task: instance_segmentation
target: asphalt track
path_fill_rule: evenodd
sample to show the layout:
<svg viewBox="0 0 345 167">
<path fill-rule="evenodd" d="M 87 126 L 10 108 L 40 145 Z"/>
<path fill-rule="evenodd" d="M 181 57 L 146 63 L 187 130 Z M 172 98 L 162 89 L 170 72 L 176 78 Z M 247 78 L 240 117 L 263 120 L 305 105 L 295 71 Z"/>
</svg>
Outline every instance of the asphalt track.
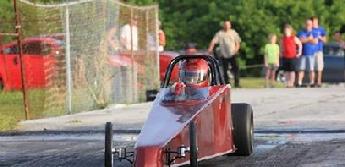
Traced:
<svg viewBox="0 0 345 167">
<path fill-rule="evenodd" d="M 282 131 L 275 133 L 255 132 L 255 149 L 254 154 L 248 157 L 228 156 L 223 156 L 201 162 L 200 166 L 204 167 L 209 166 L 217 166 L 221 167 L 236 166 L 257 166 L 261 167 L 274 166 L 284 166 L 288 167 L 295 166 L 311 167 L 318 166 L 345 166 L 345 158 L 344 154 L 345 148 L 345 133 L 338 133 L 338 131 L 322 132 L 304 131 L 287 132 Z M 103 166 L 103 133 L 98 132 L 96 133 L 81 133 L 71 134 L 57 133 L 53 134 L 49 133 L 45 134 L 22 134 L 0 138 L 0 166 L 21 166 L 25 167 L 30 166 L 40 167 L 49 166 L 73 166 L 77 167 L 92 166 Z M 116 137 L 115 141 L 117 145 L 132 147 L 136 138 L 136 134 L 124 134 Z M 130 166 L 129 162 L 124 162 L 114 161 L 120 166 Z"/>
<path fill-rule="evenodd" d="M 250 157 L 223 156 L 200 162 L 200 166 L 233 167 L 231 166 L 257 167 L 278 166 L 287 167 L 296 166 L 300 167 L 337 166 L 345 166 L 345 88 L 330 88 L 326 89 L 284 89 L 248 90 L 242 89 L 233 91 L 233 102 L 247 102 L 253 105 L 255 120 L 255 151 Z M 61 117 L 55 122 L 51 119 L 36 121 L 23 122 L 21 127 L 26 132 L 6 133 L 0 133 L 0 166 L 19 166 L 28 167 L 65 166 L 96 166 L 103 166 L 103 152 L 104 136 L 101 125 L 91 121 L 95 128 L 86 127 L 89 115 L 84 114 L 77 117 Z M 136 139 L 138 129 L 117 129 L 115 133 L 115 141 L 117 145 L 132 147 Z M 58 122 L 65 124 L 77 118 L 81 124 L 75 125 L 61 126 Z M 135 118 L 131 117 L 132 123 L 129 127 L 140 126 L 140 123 L 133 120 L 144 120 L 145 118 Z M 131 166 L 126 162 L 115 162 L 120 166 Z M 98 113 L 99 123 L 103 122 L 101 113 Z M 39 130 L 50 123 L 47 131 Z M 131 114 L 129 109 L 126 114 L 121 115 Z M 136 110 L 143 106 L 137 106 Z M 123 119 L 114 117 L 113 119 Z"/>
</svg>

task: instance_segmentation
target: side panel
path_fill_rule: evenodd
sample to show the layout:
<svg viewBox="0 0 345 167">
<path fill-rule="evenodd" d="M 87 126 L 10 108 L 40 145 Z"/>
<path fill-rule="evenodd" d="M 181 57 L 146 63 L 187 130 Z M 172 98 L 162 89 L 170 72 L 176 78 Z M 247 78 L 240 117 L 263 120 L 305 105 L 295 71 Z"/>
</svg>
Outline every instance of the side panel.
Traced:
<svg viewBox="0 0 345 167">
<path fill-rule="evenodd" d="M 3 83 L 4 89 L 6 88 L 7 76 L 6 72 L 5 59 L 5 55 L 3 55 L 0 51 L 0 81 L 2 85 Z"/>
<path fill-rule="evenodd" d="M 207 159 L 227 153 L 235 151 L 232 133 L 232 125 L 231 116 L 229 111 L 231 110 L 230 103 L 230 90 L 228 89 L 220 95 L 212 104 L 207 107 L 196 117 L 194 121 L 197 127 L 197 134 L 198 156 L 198 160 Z M 180 134 L 173 138 L 165 148 L 170 148 L 171 150 L 175 150 L 182 145 L 189 146 L 189 131 L 187 125 Z M 175 161 L 176 164 L 189 163 L 189 159 L 188 154 L 185 159 L 179 159 Z"/>
<path fill-rule="evenodd" d="M 53 66 L 49 66 L 50 64 L 49 63 L 51 59 L 54 59 L 55 50 L 57 50 L 52 46 L 55 46 L 50 39 L 41 38 L 41 39 L 30 40 L 25 42 L 23 45 L 23 50 L 24 54 L 23 59 L 25 69 L 24 72 L 26 80 L 26 86 L 29 88 L 44 88 L 46 85 L 46 70 L 49 70 L 49 68 L 53 68 Z"/>
<path fill-rule="evenodd" d="M 25 64 L 25 70 L 26 86 L 29 88 L 35 88 L 44 87 L 44 75 L 43 60 L 43 56 L 41 55 L 35 55 L 31 54 L 29 55 L 24 55 L 23 60 L 23 61 Z"/>
<path fill-rule="evenodd" d="M 44 84 L 42 86 L 46 88 L 52 85 L 55 79 L 56 80 L 54 77 L 58 76 L 57 75 L 56 73 L 58 72 L 57 69 L 56 62 L 57 64 L 55 50 L 53 54 L 52 52 L 51 55 L 45 56 L 43 59 L 43 75 L 44 75 L 42 83 Z"/>
<path fill-rule="evenodd" d="M 21 87 L 21 78 L 20 67 L 20 63 L 19 56 L 14 54 L 7 54 L 9 55 L 5 55 L 5 63 L 7 75 L 7 79 L 6 89 L 11 90 L 16 89 L 20 89 Z"/>
<path fill-rule="evenodd" d="M 212 87 L 186 90 L 188 99 L 182 100 L 175 99 L 171 100 L 172 97 L 180 97 L 172 95 L 171 89 L 167 88 L 162 88 L 153 104 L 152 109 L 137 140 L 135 147 L 136 151 L 135 163 L 137 167 L 148 166 L 155 166 L 160 167 L 167 164 L 166 150 L 177 151 L 180 146 L 185 146 L 189 147 L 189 128 L 188 124 L 192 121 L 196 123 L 198 154 L 198 160 L 207 159 L 234 151 L 234 145 L 231 130 L 232 125 L 230 113 L 230 88 L 226 86 Z M 189 162 L 188 152 L 187 157 L 183 159 L 179 159 L 175 161 L 174 166 Z M 158 150 L 153 151 L 153 148 Z"/>
<path fill-rule="evenodd" d="M 164 165 L 164 160 L 163 151 L 160 147 L 154 146 L 150 147 L 140 147 L 136 148 L 136 155 L 135 159 L 136 159 L 134 166 L 137 167 L 163 167 Z"/>
</svg>

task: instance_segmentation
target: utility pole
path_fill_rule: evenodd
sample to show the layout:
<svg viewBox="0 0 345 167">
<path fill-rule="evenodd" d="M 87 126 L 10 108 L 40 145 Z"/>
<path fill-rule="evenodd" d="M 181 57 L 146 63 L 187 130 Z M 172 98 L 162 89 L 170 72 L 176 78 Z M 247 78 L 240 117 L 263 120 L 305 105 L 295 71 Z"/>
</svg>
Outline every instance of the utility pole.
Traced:
<svg viewBox="0 0 345 167">
<path fill-rule="evenodd" d="M 65 13 L 65 28 L 66 52 L 66 86 L 67 90 L 66 103 L 67 114 L 71 114 L 72 112 L 72 87 L 73 87 L 71 63 L 70 40 L 70 25 L 69 20 L 70 22 L 69 8 L 68 4 L 66 4 Z"/>
<path fill-rule="evenodd" d="M 23 95 L 23 100 L 24 106 L 25 118 L 26 120 L 30 119 L 30 115 L 28 102 L 27 93 L 25 82 L 26 81 L 24 71 L 25 73 L 25 66 L 23 60 L 23 54 L 22 41 L 21 22 L 19 12 L 17 8 L 17 1 L 15 0 L 13 0 L 13 6 L 15 14 L 15 30 L 17 38 L 18 52 L 19 57 L 20 61 L 21 82 L 22 91 Z"/>
</svg>

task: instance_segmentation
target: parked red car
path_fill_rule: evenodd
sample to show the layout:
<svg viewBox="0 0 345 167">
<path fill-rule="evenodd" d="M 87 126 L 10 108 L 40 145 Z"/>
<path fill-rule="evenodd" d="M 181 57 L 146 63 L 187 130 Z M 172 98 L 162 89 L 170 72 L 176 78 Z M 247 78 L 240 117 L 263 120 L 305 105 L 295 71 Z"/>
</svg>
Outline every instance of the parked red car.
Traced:
<svg viewBox="0 0 345 167">
<path fill-rule="evenodd" d="M 63 49 L 64 45 L 63 42 L 64 36 L 60 34 L 52 35 L 53 36 L 27 38 L 23 40 L 23 53 L 24 71 L 26 79 L 26 84 L 27 88 L 42 88 L 46 87 L 49 80 L 50 75 L 54 70 L 54 65 L 56 62 L 56 57 L 60 54 L 64 53 Z M 1 46 L 0 47 L 0 89 L 2 88 L 5 90 L 17 90 L 21 89 L 21 77 L 20 62 L 18 53 L 17 42 L 15 41 Z M 159 70 L 160 77 L 160 81 L 163 81 L 166 69 L 171 61 L 179 54 L 175 52 L 161 52 L 159 56 L 160 72 Z M 112 65 L 115 66 L 127 64 L 131 64 L 131 61 L 130 57 L 122 56 L 112 56 L 109 60 Z M 177 81 L 178 79 L 177 67 L 173 71 L 171 77 L 171 81 Z"/>
<path fill-rule="evenodd" d="M 62 41 L 57 38 L 49 37 L 34 37 L 30 38 L 27 38 L 22 41 L 23 50 L 23 54 L 24 72 L 26 80 L 26 88 L 41 88 L 46 86 L 51 73 L 54 71 L 54 65 L 56 62 L 56 55 L 60 54 L 61 52 Z M 19 56 L 17 42 L 15 41 L 8 44 L 2 45 L 0 49 L 0 83 L 4 90 L 16 90 L 21 89 L 21 85 L 22 81 L 21 76 L 21 62 Z"/>
</svg>

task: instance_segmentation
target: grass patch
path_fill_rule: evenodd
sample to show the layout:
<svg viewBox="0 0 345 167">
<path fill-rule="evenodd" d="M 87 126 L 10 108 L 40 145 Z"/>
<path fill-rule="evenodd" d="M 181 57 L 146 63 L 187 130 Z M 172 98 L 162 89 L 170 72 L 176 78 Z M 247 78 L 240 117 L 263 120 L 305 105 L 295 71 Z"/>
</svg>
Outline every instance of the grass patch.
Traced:
<svg viewBox="0 0 345 167">
<path fill-rule="evenodd" d="M 0 92 L 0 131 L 3 131 L 10 130 L 14 129 L 18 121 L 26 119 L 25 118 L 25 116 L 23 102 L 23 96 L 21 92 L 19 91 L 2 91 L 4 92 Z M 43 114 L 44 108 L 43 104 L 44 100 L 44 91 L 42 90 L 29 90 L 28 93 L 30 116 L 31 119 L 41 118 L 45 115 Z"/>
<path fill-rule="evenodd" d="M 240 78 L 240 84 L 242 88 L 265 88 L 266 83 L 264 78 L 252 77 L 243 77 L 245 78 Z M 275 88 L 283 88 L 286 86 L 283 83 L 279 82 L 275 82 L 274 85 Z"/>
<path fill-rule="evenodd" d="M 1 114 L 0 117 L 0 131 L 6 131 L 14 129 L 16 127 L 17 121 L 14 116 L 7 115 L 3 114 Z"/>
<path fill-rule="evenodd" d="M 49 100 L 46 99 L 56 94 L 50 94 L 44 89 L 30 89 L 28 91 L 29 113 L 30 119 L 36 119 L 55 116 L 63 115 L 67 114 L 65 108 L 65 96 L 59 96 L 58 99 L 60 101 L 53 101 L 57 99 Z M 14 130 L 18 121 L 25 120 L 24 106 L 23 103 L 23 96 L 21 91 L 0 91 L 0 131 Z M 78 90 L 73 91 L 72 103 L 73 113 L 91 110 L 97 108 L 94 104 L 94 102 L 91 97 L 90 98 L 85 90 Z M 47 104 L 48 101 L 53 104 Z M 72 123 L 78 123 L 77 121 Z"/>
<path fill-rule="evenodd" d="M 14 129 L 17 123 L 17 121 L 24 119 L 25 117 L 24 113 L 23 100 L 22 94 L 19 92 L 0 92 L 0 131 L 3 131 L 10 130 Z"/>
</svg>

